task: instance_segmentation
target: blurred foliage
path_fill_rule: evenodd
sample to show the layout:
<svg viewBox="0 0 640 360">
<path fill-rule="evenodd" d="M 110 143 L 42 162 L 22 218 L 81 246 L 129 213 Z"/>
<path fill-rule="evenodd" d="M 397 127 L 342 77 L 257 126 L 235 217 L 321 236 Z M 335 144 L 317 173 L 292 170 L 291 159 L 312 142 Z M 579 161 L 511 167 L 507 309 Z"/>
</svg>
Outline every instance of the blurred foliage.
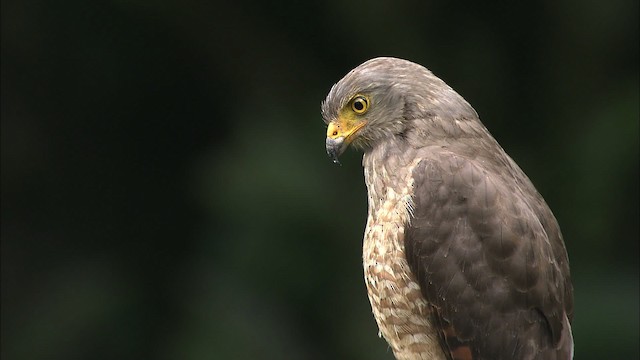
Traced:
<svg viewBox="0 0 640 360">
<path fill-rule="evenodd" d="M 385 55 L 407 58 L 429 67 L 472 103 L 492 133 L 532 179 L 559 219 L 570 255 L 576 300 L 574 331 L 577 359 L 638 358 L 638 109 L 638 1 L 618 0 L 597 3 L 569 0 L 550 2 L 425 2 L 373 0 L 365 3 L 296 1 L 219 3 L 192 1 L 2 1 L 1 192 L 1 358 L 9 359 L 393 359 L 392 353 L 377 334 L 362 280 L 361 241 L 366 215 L 366 199 L 359 153 L 349 152 L 337 168 L 324 155 L 324 128 L 318 107 L 331 85 L 349 70 L 368 58 Z"/>
</svg>

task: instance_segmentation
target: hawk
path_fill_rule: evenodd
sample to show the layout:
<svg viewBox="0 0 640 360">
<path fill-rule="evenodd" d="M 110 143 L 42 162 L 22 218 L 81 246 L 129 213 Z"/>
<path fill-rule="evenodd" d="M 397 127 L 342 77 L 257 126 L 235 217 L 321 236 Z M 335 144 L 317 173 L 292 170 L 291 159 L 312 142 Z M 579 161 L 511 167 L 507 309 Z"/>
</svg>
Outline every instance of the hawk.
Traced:
<svg viewBox="0 0 640 360">
<path fill-rule="evenodd" d="M 397 58 L 376 58 L 359 65 L 333 86 L 322 105 L 322 116 L 327 125 L 326 151 L 335 163 L 350 144 L 364 151 L 363 166 L 368 195 L 368 215 L 363 244 L 363 264 L 366 287 L 373 314 L 379 328 L 379 336 L 385 337 L 397 359 L 470 360 L 529 359 L 564 360 L 573 358 L 573 340 L 570 326 L 573 315 L 573 295 L 567 254 L 559 226 L 549 207 L 519 166 L 508 156 L 482 123 L 473 107 L 443 81 L 418 64 Z"/>
</svg>

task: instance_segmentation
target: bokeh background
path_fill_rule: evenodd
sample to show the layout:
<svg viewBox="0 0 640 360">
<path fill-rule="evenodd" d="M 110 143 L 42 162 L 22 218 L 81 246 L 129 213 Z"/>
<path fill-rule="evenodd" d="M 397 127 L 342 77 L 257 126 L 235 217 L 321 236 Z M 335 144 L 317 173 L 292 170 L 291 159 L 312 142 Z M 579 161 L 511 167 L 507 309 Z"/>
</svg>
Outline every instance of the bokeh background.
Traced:
<svg viewBox="0 0 640 360">
<path fill-rule="evenodd" d="M 2 0 L 1 95 L 1 359 L 394 359 L 388 346 L 379 338 L 366 296 L 361 267 L 361 242 L 366 215 L 366 196 L 359 154 L 349 150 L 338 168 L 327 159 L 324 149 L 325 128 L 318 107 L 333 83 L 358 64 L 377 55 L 404 57 L 427 66 L 470 101 L 492 133 L 532 179 L 554 211 L 562 227 L 571 261 L 576 301 L 574 328 L 576 359 L 638 359 L 638 171 L 639 153 L 638 0 L 517 2 L 439 1 L 238 1 L 223 3 L 190 0 L 136 1 L 86 1 Z"/>
</svg>

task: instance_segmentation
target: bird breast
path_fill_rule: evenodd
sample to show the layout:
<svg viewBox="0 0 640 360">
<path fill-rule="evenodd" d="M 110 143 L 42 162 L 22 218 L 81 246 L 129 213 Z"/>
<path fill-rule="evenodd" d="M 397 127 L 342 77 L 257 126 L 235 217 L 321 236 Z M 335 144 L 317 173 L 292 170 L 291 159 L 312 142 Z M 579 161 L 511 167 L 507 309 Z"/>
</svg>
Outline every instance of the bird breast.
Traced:
<svg viewBox="0 0 640 360">
<path fill-rule="evenodd" d="M 363 245 L 363 261 L 365 281 L 369 299 L 375 319 L 379 328 L 379 335 L 384 337 L 392 348 L 397 359 L 425 359 L 444 360 L 445 356 L 439 344 L 439 336 L 431 322 L 429 305 L 423 297 L 419 285 L 410 269 L 405 256 L 404 243 L 404 231 L 412 216 L 412 194 L 413 182 L 411 174 L 417 162 L 405 167 L 403 172 L 388 171 L 384 166 L 376 167 L 376 158 L 365 158 L 363 163 L 368 194 L 369 210 Z"/>
</svg>

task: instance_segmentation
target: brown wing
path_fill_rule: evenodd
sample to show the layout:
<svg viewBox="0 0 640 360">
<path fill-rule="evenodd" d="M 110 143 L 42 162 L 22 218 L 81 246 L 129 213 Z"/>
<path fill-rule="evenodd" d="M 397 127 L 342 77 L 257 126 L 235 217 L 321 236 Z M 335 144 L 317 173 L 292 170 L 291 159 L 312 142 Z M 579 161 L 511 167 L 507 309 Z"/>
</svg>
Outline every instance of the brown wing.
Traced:
<svg viewBox="0 0 640 360">
<path fill-rule="evenodd" d="M 408 262 L 419 282 L 423 293 L 432 306 L 436 324 L 440 329 L 443 340 L 443 346 L 453 359 L 510 359 L 571 359 L 573 345 L 569 322 L 572 315 L 572 295 L 567 256 L 556 220 L 542 198 L 521 170 L 506 156 L 507 162 L 500 167 L 502 173 L 489 170 L 485 162 L 475 161 L 447 152 L 440 152 L 427 157 L 414 169 L 414 216 L 406 231 L 405 243 Z"/>
</svg>

